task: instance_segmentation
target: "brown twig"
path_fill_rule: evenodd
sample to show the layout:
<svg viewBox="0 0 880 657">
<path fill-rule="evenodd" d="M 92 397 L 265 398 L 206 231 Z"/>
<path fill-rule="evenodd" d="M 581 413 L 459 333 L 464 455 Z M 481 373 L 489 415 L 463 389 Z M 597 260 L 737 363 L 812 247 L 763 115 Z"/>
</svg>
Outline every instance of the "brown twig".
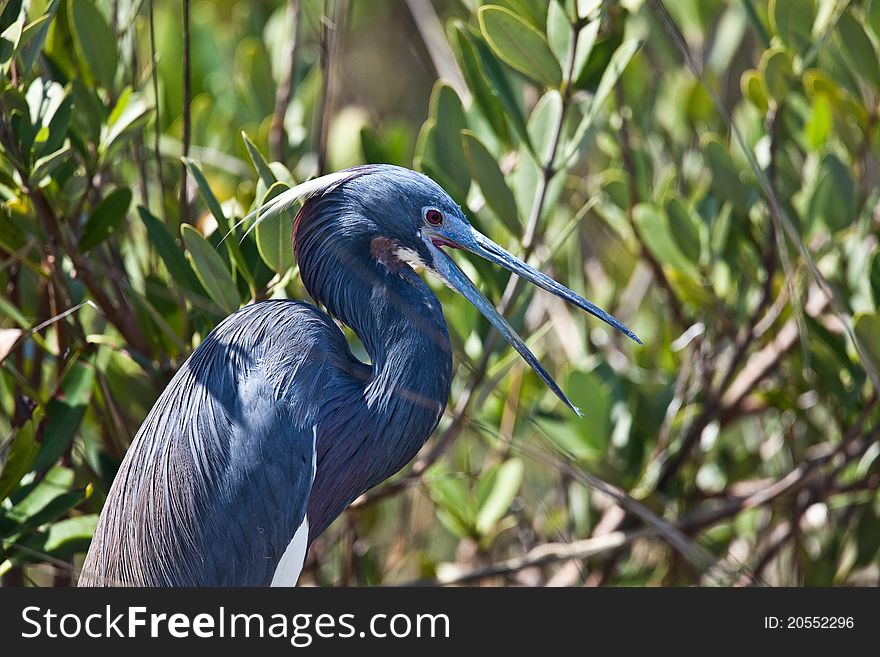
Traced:
<svg viewBox="0 0 880 657">
<path fill-rule="evenodd" d="M 183 100 L 182 117 L 183 121 L 182 154 L 184 158 L 188 157 L 191 137 L 191 49 L 190 26 L 190 0 L 183 0 Z M 180 207 L 180 219 L 182 223 L 189 223 L 188 173 L 185 164 L 181 164 L 180 189 L 179 203 Z"/>
<path fill-rule="evenodd" d="M 318 136 L 317 150 L 319 175 L 327 174 L 327 153 L 329 130 L 335 108 L 337 75 L 334 67 L 338 67 L 339 53 L 344 33 L 344 24 L 347 5 L 347 0 L 333 0 L 333 16 L 332 24 L 329 17 L 331 0 L 325 0 L 325 5 L 320 42 L 320 63 L 322 75 L 321 101 L 317 115 L 319 123 L 317 132 Z"/>
<path fill-rule="evenodd" d="M 618 82 L 615 88 L 615 96 L 621 120 L 620 135 L 621 155 L 629 183 L 629 205 L 627 214 L 631 230 L 635 236 L 639 247 L 639 255 L 649 266 L 655 280 L 664 291 L 669 303 L 670 310 L 678 326 L 685 327 L 693 323 L 687 319 L 680 301 L 674 291 L 659 262 L 647 246 L 646 240 L 634 220 L 633 209 L 639 201 L 639 192 L 637 182 L 637 171 L 633 157 L 629 121 L 624 110 L 625 103 L 622 83 Z"/>
<path fill-rule="evenodd" d="M 161 119 L 156 55 L 155 24 L 153 0 L 148 0 L 148 9 L 149 35 L 151 59 L 150 63 L 152 86 L 154 97 L 154 106 L 155 117 L 153 150 L 156 163 L 156 169 L 158 181 L 159 199 L 163 220 L 168 225 L 167 205 L 164 201 L 164 181 L 162 161 L 160 150 Z"/>
<path fill-rule="evenodd" d="M 296 72 L 300 41 L 301 25 L 300 13 L 301 9 L 300 0 L 288 0 L 288 9 L 291 19 L 291 35 L 288 54 L 289 68 L 276 92 L 275 103 L 269 141 L 271 155 L 276 161 L 284 162 L 285 156 L 286 135 L 284 127 L 284 119 L 288 108 L 293 97 L 294 83 Z"/>
</svg>

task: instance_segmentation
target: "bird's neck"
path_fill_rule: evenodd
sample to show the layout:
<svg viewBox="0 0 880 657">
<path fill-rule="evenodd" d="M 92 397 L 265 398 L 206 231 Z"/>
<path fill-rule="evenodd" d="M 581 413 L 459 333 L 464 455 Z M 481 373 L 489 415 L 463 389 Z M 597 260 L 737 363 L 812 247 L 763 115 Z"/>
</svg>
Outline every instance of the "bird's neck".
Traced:
<svg viewBox="0 0 880 657">
<path fill-rule="evenodd" d="M 302 279 L 309 293 L 332 314 L 354 330 L 362 342 L 372 361 L 372 373 L 365 390 L 370 407 L 380 409 L 394 403 L 400 411 L 428 411 L 433 418 L 446 405 L 451 377 L 451 345 L 439 301 L 424 282 L 408 265 L 397 258 L 393 241 L 370 234 L 370 219 L 354 213 L 341 196 L 327 195 L 308 199 L 295 220 L 293 240 Z"/>
<path fill-rule="evenodd" d="M 387 265 L 373 258 L 371 253 L 345 269 L 349 279 L 344 283 L 345 292 L 320 299 L 330 312 L 351 328 L 362 342 L 371 359 L 372 373 L 365 389 L 368 405 L 377 412 L 392 409 L 398 414 L 426 415 L 431 422 L 430 430 L 444 407 L 448 396 L 451 377 L 451 344 L 439 300 L 421 278 L 406 263 L 398 262 Z"/>
<path fill-rule="evenodd" d="M 358 335 L 373 363 L 369 369 L 353 366 L 350 374 L 343 374 L 344 382 L 332 387 L 331 398 L 323 400 L 326 410 L 319 421 L 318 466 L 309 508 L 311 536 L 319 534 L 354 498 L 392 475 L 410 462 L 436 427 L 448 400 L 452 369 L 451 346 L 440 303 L 430 289 L 408 265 L 395 259 L 394 246 L 356 232 L 364 222 L 345 220 L 346 208 L 325 197 L 308 201 L 298 215 L 294 236 L 296 253 L 303 282 L 311 295 Z"/>
</svg>

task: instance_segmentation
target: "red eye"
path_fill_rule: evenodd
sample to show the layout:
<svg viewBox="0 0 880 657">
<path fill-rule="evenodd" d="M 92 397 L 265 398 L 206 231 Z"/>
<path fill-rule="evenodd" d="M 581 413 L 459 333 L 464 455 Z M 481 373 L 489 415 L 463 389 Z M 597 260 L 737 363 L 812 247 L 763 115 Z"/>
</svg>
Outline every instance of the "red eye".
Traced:
<svg viewBox="0 0 880 657">
<path fill-rule="evenodd" d="M 443 220 L 443 216 L 441 212 L 436 209 L 431 208 L 426 211 L 425 216 L 426 221 L 431 225 L 437 226 L 442 224 Z"/>
</svg>

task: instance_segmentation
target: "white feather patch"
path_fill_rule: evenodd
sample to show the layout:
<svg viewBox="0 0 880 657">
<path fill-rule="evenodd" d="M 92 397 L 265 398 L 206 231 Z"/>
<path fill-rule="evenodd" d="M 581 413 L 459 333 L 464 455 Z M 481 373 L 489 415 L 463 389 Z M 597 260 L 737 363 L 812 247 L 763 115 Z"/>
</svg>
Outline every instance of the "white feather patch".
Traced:
<svg viewBox="0 0 880 657">
<path fill-rule="evenodd" d="M 277 566 L 270 587 L 291 587 L 295 586 L 304 564 L 308 541 L 309 527 L 308 520 L 306 516 L 285 551 Z"/>
<path fill-rule="evenodd" d="M 276 567 L 270 587 L 295 587 L 303 567 L 308 546 L 309 530 L 308 516 L 306 515 L 294 535 Z M 312 461 L 311 478 L 313 483 L 316 473 L 316 447 L 317 425 L 313 425 Z"/>
</svg>

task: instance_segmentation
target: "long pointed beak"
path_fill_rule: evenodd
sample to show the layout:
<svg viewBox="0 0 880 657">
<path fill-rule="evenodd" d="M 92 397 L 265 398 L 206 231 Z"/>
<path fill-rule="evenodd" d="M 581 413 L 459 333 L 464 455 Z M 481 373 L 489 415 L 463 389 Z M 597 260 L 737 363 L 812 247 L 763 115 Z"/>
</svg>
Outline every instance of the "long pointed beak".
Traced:
<svg viewBox="0 0 880 657">
<path fill-rule="evenodd" d="M 434 241 L 435 246 L 446 245 L 465 249 L 498 265 L 602 320 L 620 331 L 639 344 L 644 344 L 633 332 L 618 320 L 600 308 L 544 274 L 523 262 L 477 231 L 472 229 L 468 234 L 457 233 L 454 238 L 446 235 Z M 528 348 L 525 343 L 504 318 L 441 248 L 436 248 L 439 257 L 435 258 L 437 272 L 484 315 L 559 398 L 572 410 L 580 416 L 580 411 L 570 401 Z"/>
</svg>

